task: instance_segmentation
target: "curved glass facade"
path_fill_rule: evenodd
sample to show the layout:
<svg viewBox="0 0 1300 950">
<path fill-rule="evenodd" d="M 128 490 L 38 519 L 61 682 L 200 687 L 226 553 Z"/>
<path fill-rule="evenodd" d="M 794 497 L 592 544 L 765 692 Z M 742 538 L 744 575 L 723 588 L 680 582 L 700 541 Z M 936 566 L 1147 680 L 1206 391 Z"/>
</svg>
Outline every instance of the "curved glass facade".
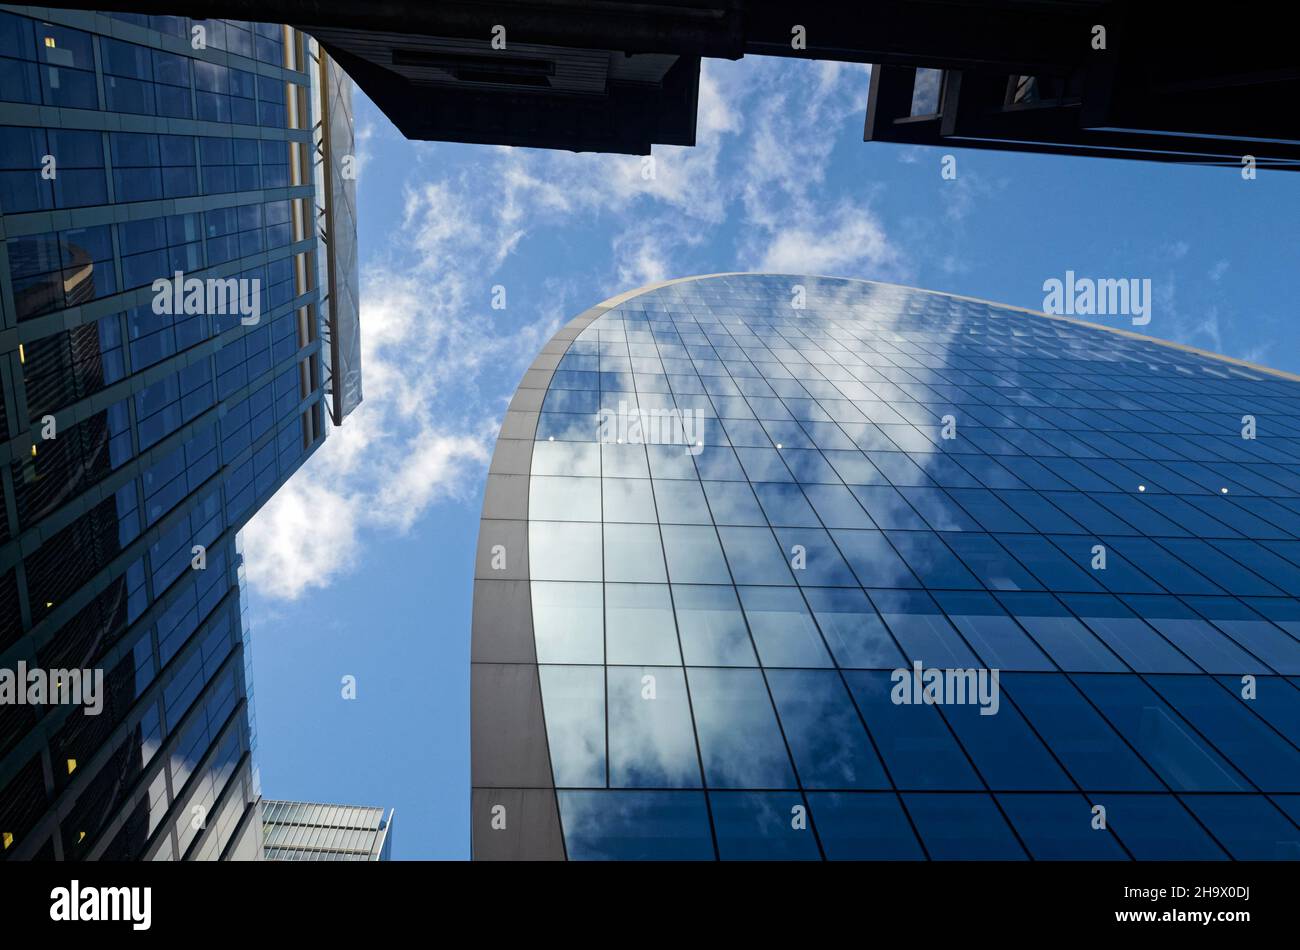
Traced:
<svg viewBox="0 0 1300 950">
<path fill-rule="evenodd" d="M 670 283 L 601 304 L 561 332 L 528 374 L 507 417 L 488 481 L 476 584 L 474 648 L 474 846 L 476 857 L 674 859 L 1300 859 L 1300 379 L 1140 337 L 969 299 L 856 280 L 727 274 Z"/>
</svg>

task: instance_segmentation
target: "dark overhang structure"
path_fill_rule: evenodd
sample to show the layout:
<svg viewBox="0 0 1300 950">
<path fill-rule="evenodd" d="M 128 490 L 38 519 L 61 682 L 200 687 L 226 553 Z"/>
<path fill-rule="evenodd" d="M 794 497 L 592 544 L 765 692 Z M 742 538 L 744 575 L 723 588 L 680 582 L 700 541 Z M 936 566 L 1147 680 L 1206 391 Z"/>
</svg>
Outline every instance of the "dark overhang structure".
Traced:
<svg viewBox="0 0 1300 950">
<path fill-rule="evenodd" d="M 654 144 L 693 145 L 701 57 L 736 59 L 753 54 L 874 64 L 863 137 L 868 141 L 1229 165 L 1300 168 L 1300 55 L 1291 34 L 1265 10 L 1206 18 L 1181 5 L 1145 0 L 813 0 L 530 0 L 373 0 L 99 0 L 98 7 L 134 12 L 228 17 L 289 23 L 315 36 L 404 134 L 412 138 L 646 155 Z M 82 6 L 85 0 L 55 0 L 54 6 Z"/>
<path fill-rule="evenodd" d="M 1300 168 L 1300 55 L 1295 44 L 1267 18 L 1215 18 L 1213 28 L 1190 12 L 1178 13 L 1159 3 L 1074 4 L 1088 9 L 1068 28 L 1072 46 L 1035 67 L 1026 61 L 1007 71 L 1005 65 L 932 62 L 925 67 L 896 64 L 877 65 L 872 74 L 864 139 L 935 146 L 973 148 L 1295 170 Z"/>
</svg>

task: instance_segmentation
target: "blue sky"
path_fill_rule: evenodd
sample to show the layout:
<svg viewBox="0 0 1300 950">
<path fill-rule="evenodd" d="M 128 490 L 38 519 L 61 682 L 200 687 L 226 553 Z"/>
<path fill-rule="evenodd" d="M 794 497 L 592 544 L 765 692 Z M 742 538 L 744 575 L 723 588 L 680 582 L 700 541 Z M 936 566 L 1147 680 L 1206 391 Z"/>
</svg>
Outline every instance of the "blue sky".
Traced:
<svg viewBox="0 0 1300 950">
<path fill-rule="evenodd" d="M 1148 334 L 1300 373 L 1300 310 L 1293 281 L 1300 272 L 1300 175 L 1263 171 L 1251 182 L 1234 170 L 956 150 L 956 180 L 941 177 L 942 150 L 861 142 L 869 67 L 752 57 L 704 63 L 695 148 L 655 148 L 653 178 L 643 177 L 643 158 L 408 141 L 357 92 L 364 403 L 245 530 L 260 760 L 265 796 L 396 807 L 395 859 L 469 857 L 469 633 L 473 559 L 484 475 L 500 419 L 523 371 L 552 333 L 573 316 L 614 294 L 663 278 L 735 270 L 820 274 L 890 281 L 1039 309 L 1050 277 L 1150 278 L 1154 295 Z M 344 676 L 356 677 L 356 699 L 342 698 Z M 490 306 L 497 286 L 505 288 L 505 310 Z M 1094 319 L 1132 329 L 1129 317 Z"/>
</svg>

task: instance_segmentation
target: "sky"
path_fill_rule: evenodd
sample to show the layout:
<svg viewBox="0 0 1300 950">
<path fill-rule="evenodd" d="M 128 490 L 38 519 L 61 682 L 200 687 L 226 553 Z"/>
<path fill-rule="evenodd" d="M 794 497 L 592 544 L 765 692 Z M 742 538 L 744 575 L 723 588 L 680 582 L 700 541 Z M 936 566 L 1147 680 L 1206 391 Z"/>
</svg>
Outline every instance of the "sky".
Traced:
<svg viewBox="0 0 1300 950">
<path fill-rule="evenodd" d="M 393 859 L 469 858 L 469 637 L 474 552 L 487 465 L 503 413 L 525 369 L 550 336 L 573 316 L 614 295 L 661 279 L 728 271 L 816 274 L 888 281 L 1042 310 L 1047 280 L 1077 277 L 1151 279 L 1151 321 L 1136 329 L 1128 316 L 1092 320 L 1299 373 L 1300 175 L 1265 170 L 1249 181 L 1237 170 L 862 142 L 870 66 L 748 57 L 703 62 L 695 147 L 655 147 L 652 167 L 641 157 L 407 141 L 358 89 L 356 99 L 363 403 L 244 530 L 259 767 L 265 797 L 394 807 Z M 955 157 L 956 178 L 942 176 L 944 154 Z M 354 677 L 356 698 L 344 698 L 344 677 Z"/>
</svg>

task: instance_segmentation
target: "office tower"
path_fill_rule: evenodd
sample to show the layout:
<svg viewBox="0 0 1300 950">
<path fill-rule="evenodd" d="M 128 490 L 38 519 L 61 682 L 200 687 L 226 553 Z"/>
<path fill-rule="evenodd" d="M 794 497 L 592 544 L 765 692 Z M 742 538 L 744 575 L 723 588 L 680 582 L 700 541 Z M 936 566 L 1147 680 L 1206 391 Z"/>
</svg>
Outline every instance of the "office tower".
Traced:
<svg viewBox="0 0 1300 950">
<path fill-rule="evenodd" d="M 1300 855 L 1300 378 L 1126 332 L 956 296 L 856 280 L 747 274 L 673 280 L 604 301 L 559 330 L 525 374 L 502 425 L 488 477 L 477 553 L 472 646 L 473 853 L 479 859 L 1274 859 Z"/>
<path fill-rule="evenodd" d="M 393 811 L 385 818 L 383 808 L 360 806 L 342 806 L 313 803 L 264 800 L 263 805 L 264 853 L 266 860 L 299 861 L 388 861 L 391 856 L 391 832 Z"/>
<path fill-rule="evenodd" d="M 38 701 L 0 703 L 0 853 L 7 859 L 257 858 L 261 850 L 247 628 L 241 607 L 239 529 L 323 442 L 325 398 L 338 402 L 337 419 L 361 396 L 355 354 L 355 255 L 350 214 L 330 213 L 332 170 L 320 168 L 323 136 L 337 159 L 350 132 L 318 121 L 346 110 L 330 101 L 350 92 L 302 34 L 276 24 L 8 7 L 0 11 L 0 478 L 0 672 L 24 667 L 82 687 L 102 673 L 101 708 Z M 322 338 L 340 341 L 335 362 Z M 335 222 L 319 242 L 317 221 Z"/>
<path fill-rule="evenodd" d="M 752 55 L 875 64 L 866 105 L 864 140 L 1234 166 L 1287 169 L 1300 168 L 1300 140 L 1290 119 L 1300 88 L 1290 34 L 1267 17 L 1220 16 L 1209 30 L 1203 21 L 1142 0 L 969 0 L 876 0 L 868 4 L 838 0 L 662 0 L 656 3 L 580 0 L 454 0 L 359 4 L 343 0 L 261 0 L 258 16 L 291 24 L 319 39 L 393 123 L 410 138 L 648 155 L 653 144 L 693 145 L 701 58 L 737 59 Z M 187 12 L 209 16 L 247 16 L 249 0 L 194 0 Z M 174 13 L 172 0 L 101 0 L 112 8 Z"/>
</svg>

